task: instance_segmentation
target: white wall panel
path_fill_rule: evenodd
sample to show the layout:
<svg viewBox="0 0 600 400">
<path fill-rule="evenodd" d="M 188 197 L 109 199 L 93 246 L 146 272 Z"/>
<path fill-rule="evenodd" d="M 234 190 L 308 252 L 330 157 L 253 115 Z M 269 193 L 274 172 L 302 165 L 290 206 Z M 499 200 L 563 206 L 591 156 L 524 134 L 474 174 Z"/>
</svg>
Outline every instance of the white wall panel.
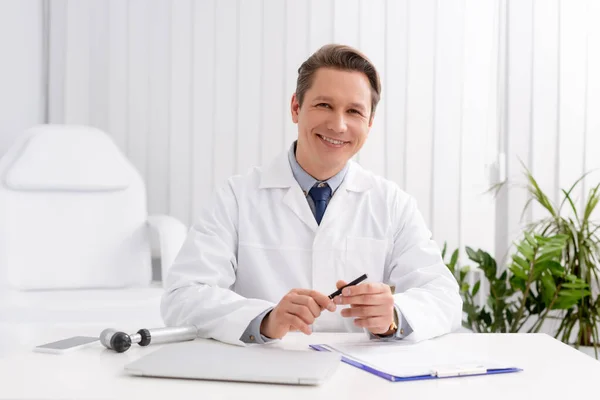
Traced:
<svg viewBox="0 0 600 400">
<path fill-rule="evenodd" d="M 386 82 L 386 42 L 387 40 L 385 24 L 380 22 L 385 20 L 386 4 L 386 0 L 360 0 L 360 50 L 363 51 L 376 67 L 379 73 L 382 82 Z M 361 165 L 379 175 L 385 175 L 386 157 L 385 143 L 386 101 L 387 91 L 383 89 L 380 102 L 375 113 L 375 117 L 368 138 L 360 152 L 360 157 Z"/>
<path fill-rule="evenodd" d="M 193 24 L 192 1 L 188 0 L 183 0 L 171 3 L 170 46 L 170 64 L 166 64 L 167 70 L 170 70 L 170 95 L 166 96 L 170 101 L 168 112 L 170 128 L 161 132 L 170 151 L 168 159 L 169 165 L 168 183 L 169 195 L 168 202 L 171 215 L 186 221 L 190 219 L 192 192 L 192 171 L 190 167 L 192 154 L 192 120 L 194 100 L 193 96 L 194 66 L 193 59 L 194 53 L 193 46 Z"/>
<path fill-rule="evenodd" d="M 309 31 L 309 13 L 308 6 L 311 4 L 307 1 L 285 0 L 285 7 L 286 21 L 284 35 L 283 88 L 283 95 L 280 101 L 282 106 L 283 124 L 282 128 L 283 138 L 283 144 L 282 151 L 285 151 L 297 137 L 297 127 L 291 119 L 290 103 L 292 94 L 295 92 L 297 76 L 297 70 L 304 60 L 312 53 L 308 48 L 308 43 L 310 38 Z"/>
<path fill-rule="evenodd" d="M 55 29 L 50 42 L 57 49 L 50 57 L 57 83 L 51 88 L 52 108 L 64 120 L 103 125 L 147 180 L 150 212 L 171 214 L 189 223 L 214 190 L 231 175 L 270 161 L 296 138 L 296 128 L 290 120 L 289 104 L 301 62 L 325 43 L 336 42 L 354 46 L 365 52 L 378 68 L 383 84 L 382 98 L 369 139 L 356 159 L 369 169 L 392 180 L 416 198 L 437 242 L 458 246 L 467 227 L 464 199 L 479 219 L 494 219 L 494 209 L 489 203 L 477 208 L 489 151 L 479 154 L 478 146 L 489 147 L 489 127 L 495 95 L 494 32 L 496 2 L 389 0 L 347 0 L 305 1 L 254 0 L 114 1 L 78 4 L 70 1 L 51 3 L 54 21 L 64 24 L 73 13 L 101 16 L 78 38 L 72 38 L 68 30 Z M 476 227 L 475 237 L 493 237 L 494 223 Z M 87 76 L 94 82 L 89 88 L 76 86 L 71 78 Z M 86 30 L 81 20 L 74 26 Z M 107 62 L 100 62 L 106 52 Z"/>
<path fill-rule="evenodd" d="M 542 188 L 547 194 L 552 202 L 556 203 L 558 194 L 556 175 L 558 171 L 557 161 L 558 119 L 558 65 L 559 23 L 558 0 L 543 1 L 535 0 L 534 7 L 532 63 L 532 90 L 531 115 L 532 121 L 531 142 L 532 150 L 531 171 Z M 548 215 L 538 204 L 532 204 L 532 218 L 537 219 Z"/>
<path fill-rule="evenodd" d="M 461 137 L 461 197 L 460 201 L 461 223 L 461 242 L 463 246 L 485 249 L 491 253 L 494 248 L 495 216 L 495 203 L 493 197 L 485 193 L 491 186 L 488 168 L 497 152 L 497 85 L 496 80 L 498 63 L 496 45 L 498 35 L 497 2 L 484 2 L 476 0 L 465 0 L 465 20 L 463 64 L 463 79 Z"/>
<path fill-rule="evenodd" d="M 567 190 L 583 175 L 584 162 L 581 154 L 584 144 L 586 89 L 585 91 L 587 62 L 586 53 L 587 49 L 586 16 L 587 8 L 585 0 L 560 1 L 560 61 L 559 72 L 560 76 L 559 119 L 559 170 L 558 175 L 559 189 Z M 582 205 L 583 186 L 579 185 L 577 190 L 572 193 L 574 200 L 578 199 L 577 207 Z M 569 210 L 565 206 L 565 211 Z"/>
<path fill-rule="evenodd" d="M 237 127 L 238 121 L 233 117 L 238 106 L 237 85 L 238 22 L 239 18 L 236 0 L 218 0 L 216 4 L 216 25 L 218 29 L 216 33 L 216 63 L 218 67 L 215 71 L 215 123 L 214 150 L 215 154 L 214 165 L 214 177 L 216 185 L 222 185 L 236 170 L 236 164 L 237 160 L 235 142 L 237 138 Z"/>
<path fill-rule="evenodd" d="M 450 252 L 460 245 L 460 222 L 461 159 L 462 115 L 464 56 L 463 38 L 464 32 L 464 0 L 439 1 L 437 14 L 444 17 L 438 20 L 436 36 L 435 77 L 433 143 L 433 159 L 431 217 L 431 228 L 435 239 L 440 241 L 440 246 L 446 241 Z"/>
<path fill-rule="evenodd" d="M 507 177 L 513 186 L 517 182 L 523 182 L 523 170 L 521 161 L 530 169 L 531 159 L 530 155 L 532 122 L 531 115 L 532 95 L 533 13 L 533 0 L 525 0 L 517 2 L 508 2 L 509 30 L 508 35 L 507 74 L 507 122 L 506 139 L 507 161 Z M 526 214 L 523 221 L 520 220 L 522 211 L 527 201 L 527 192 L 517 187 L 511 186 L 507 204 L 507 230 L 505 239 L 507 246 L 518 238 L 524 223 L 530 220 L 530 214 Z"/>
<path fill-rule="evenodd" d="M 46 84 L 47 80 L 46 61 L 47 22 L 43 16 L 44 10 L 43 3 L 38 0 L 23 0 L 21 1 L 0 1 L 0 48 L 2 52 L 2 61 L 0 65 L 0 128 L 0 158 L 7 151 L 19 134 L 32 125 L 44 122 L 46 111 Z M 64 3 L 57 3 L 58 13 L 64 15 Z M 58 68 L 60 72 L 59 77 L 63 76 L 62 68 Z M 64 81 L 60 78 L 59 85 Z M 57 70 L 56 65 L 53 71 Z"/>
<path fill-rule="evenodd" d="M 416 198 L 419 208 L 426 222 L 430 224 L 431 198 L 432 149 L 434 112 L 433 108 L 434 100 L 435 42 L 437 10 L 437 1 L 433 0 L 410 1 L 408 9 L 409 42 L 408 49 L 407 114 L 406 161 L 407 169 L 405 186 L 407 191 Z"/>
<path fill-rule="evenodd" d="M 585 171 L 594 171 L 585 179 L 585 194 L 587 198 L 589 191 L 600 182 L 600 67 L 600 25 L 596 22 L 600 14 L 600 2 L 596 1 L 589 3 L 589 8 L 587 11 L 587 26 L 588 30 L 587 45 L 587 65 L 586 102 L 585 141 Z M 600 223 L 600 207 L 597 206 L 593 216 L 596 223 Z"/>
<path fill-rule="evenodd" d="M 147 173 L 149 125 L 150 65 L 150 40 L 150 8 L 145 0 L 132 0 L 129 2 L 128 17 L 128 62 L 127 78 L 128 102 L 127 153 L 134 164 L 138 169 L 145 180 L 149 178 Z"/>
<path fill-rule="evenodd" d="M 191 83 L 193 90 L 191 147 L 193 152 L 191 169 L 192 177 L 190 184 L 192 188 L 192 217 L 198 215 L 199 208 L 207 202 L 214 188 L 213 171 L 213 163 L 216 157 L 214 153 L 215 101 L 215 93 L 216 89 L 213 77 L 216 69 L 216 30 L 215 19 L 216 9 L 215 0 L 197 2 L 192 3 L 194 20 L 193 33 L 193 65 L 194 79 Z M 164 210 L 167 214 L 170 210 Z"/>
<path fill-rule="evenodd" d="M 387 1 L 387 6 L 385 23 L 386 29 L 386 79 L 384 83 L 385 111 L 385 128 L 384 132 L 386 139 L 385 154 L 386 166 L 386 176 L 404 188 L 406 173 L 406 141 L 407 81 L 408 33 L 408 8 L 409 0 L 399 0 L 397 1 Z"/>
<path fill-rule="evenodd" d="M 128 22 L 129 14 L 129 10 L 128 3 L 120 0 L 111 0 L 107 3 L 109 24 L 108 34 L 104 36 L 108 42 L 108 81 L 107 85 L 108 91 L 107 107 L 108 113 L 108 128 L 107 132 L 111 134 L 116 143 L 126 152 L 127 148 L 128 116 L 128 56 L 129 44 L 127 39 L 129 26 Z M 52 36 L 51 43 L 60 42 Z M 51 94 L 58 94 L 57 91 L 51 91 Z M 51 61 L 54 56 L 52 53 Z M 57 105 L 62 104 L 57 102 Z"/>
<path fill-rule="evenodd" d="M 239 43 L 238 94 L 237 120 L 242 122 L 238 124 L 237 137 L 237 143 L 238 171 L 244 172 L 255 166 L 260 164 L 261 136 L 262 127 L 261 112 L 262 89 L 261 85 L 262 75 L 262 57 L 263 53 L 262 40 L 263 12 L 262 7 L 256 5 L 256 0 L 241 0 L 239 5 L 240 9 L 240 17 L 239 35 L 240 45 Z"/>
<path fill-rule="evenodd" d="M 286 19 L 285 2 L 278 0 L 263 0 L 263 48 L 261 86 L 261 102 L 262 106 L 261 113 L 261 164 L 266 163 L 282 151 L 284 147 L 284 134 L 283 129 L 285 118 L 289 118 L 289 102 L 283 102 L 285 95 L 283 84 L 285 73 L 283 69 L 285 44 L 283 35 Z"/>
</svg>

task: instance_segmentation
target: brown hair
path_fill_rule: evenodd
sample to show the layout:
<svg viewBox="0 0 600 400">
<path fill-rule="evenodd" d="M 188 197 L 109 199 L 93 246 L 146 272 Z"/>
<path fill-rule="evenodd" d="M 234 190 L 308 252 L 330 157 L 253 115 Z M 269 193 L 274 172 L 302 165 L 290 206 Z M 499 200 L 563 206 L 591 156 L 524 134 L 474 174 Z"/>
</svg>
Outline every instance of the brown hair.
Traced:
<svg viewBox="0 0 600 400">
<path fill-rule="evenodd" d="M 302 64 L 298 70 L 298 74 L 296 92 L 298 103 L 302 106 L 305 93 L 311 86 L 315 72 L 320 68 L 324 67 L 348 71 L 356 71 L 364 73 L 369 80 L 371 88 L 371 117 L 380 99 L 381 85 L 377 70 L 368 58 L 358 50 L 346 45 L 329 44 L 320 48 L 305 61 Z"/>
</svg>

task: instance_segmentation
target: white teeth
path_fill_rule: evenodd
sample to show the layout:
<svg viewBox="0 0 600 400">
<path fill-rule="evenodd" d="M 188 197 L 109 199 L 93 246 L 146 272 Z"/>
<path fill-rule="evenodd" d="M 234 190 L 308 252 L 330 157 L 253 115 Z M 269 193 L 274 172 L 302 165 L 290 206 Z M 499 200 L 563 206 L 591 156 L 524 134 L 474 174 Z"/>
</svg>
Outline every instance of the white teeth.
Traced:
<svg viewBox="0 0 600 400">
<path fill-rule="evenodd" d="M 339 141 L 331 139 L 321 135 L 319 135 L 322 139 L 326 141 L 336 145 L 341 145 L 345 143 L 343 141 Z"/>
</svg>

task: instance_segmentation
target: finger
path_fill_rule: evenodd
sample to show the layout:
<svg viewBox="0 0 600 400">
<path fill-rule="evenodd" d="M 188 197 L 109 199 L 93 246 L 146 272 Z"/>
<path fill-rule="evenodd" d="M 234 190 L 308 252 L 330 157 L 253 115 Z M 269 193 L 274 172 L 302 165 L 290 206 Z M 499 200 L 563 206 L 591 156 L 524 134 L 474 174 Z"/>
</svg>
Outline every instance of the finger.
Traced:
<svg viewBox="0 0 600 400">
<path fill-rule="evenodd" d="M 302 305 L 293 304 L 289 304 L 286 310 L 287 312 L 296 316 L 302 319 L 307 325 L 311 325 L 314 321 L 314 316 L 306 306 Z"/>
<path fill-rule="evenodd" d="M 393 297 L 385 294 L 363 294 L 365 295 L 339 296 L 334 299 L 336 304 L 355 305 L 389 305 L 393 304 Z"/>
<path fill-rule="evenodd" d="M 390 314 L 389 307 L 385 306 L 376 305 L 370 306 L 365 306 L 361 305 L 359 306 L 353 306 L 350 308 L 346 308 L 341 311 L 341 315 L 344 317 L 351 317 L 362 318 L 375 317 L 386 316 Z"/>
<path fill-rule="evenodd" d="M 347 282 L 343 281 L 344 280 L 340 280 L 336 282 L 336 288 L 339 289 L 344 286 L 347 285 Z"/>
<path fill-rule="evenodd" d="M 310 327 L 299 317 L 295 315 L 288 313 L 286 313 L 284 319 L 285 323 L 286 323 L 290 325 L 294 328 L 308 335 L 312 334 L 311 333 Z"/>
<path fill-rule="evenodd" d="M 344 296 L 351 296 L 367 294 L 386 293 L 391 293 L 391 290 L 389 286 L 382 283 L 371 282 L 366 283 L 349 287 L 343 289 L 342 294 Z"/>
<path fill-rule="evenodd" d="M 354 320 L 354 325 L 372 330 L 378 330 L 383 332 L 387 332 L 391 323 L 389 318 L 383 317 L 371 317 L 367 318 L 358 318 Z"/>
<path fill-rule="evenodd" d="M 332 312 L 336 309 L 335 305 L 329 297 L 315 290 L 305 289 L 296 289 L 296 293 L 312 297 L 315 301 L 321 308 L 325 308 Z"/>
<path fill-rule="evenodd" d="M 295 304 L 307 307 L 312 314 L 315 318 L 320 316 L 321 312 L 321 308 L 312 297 L 303 295 L 298 295 L 292 298 L 292 303 Z"/>
</svg>

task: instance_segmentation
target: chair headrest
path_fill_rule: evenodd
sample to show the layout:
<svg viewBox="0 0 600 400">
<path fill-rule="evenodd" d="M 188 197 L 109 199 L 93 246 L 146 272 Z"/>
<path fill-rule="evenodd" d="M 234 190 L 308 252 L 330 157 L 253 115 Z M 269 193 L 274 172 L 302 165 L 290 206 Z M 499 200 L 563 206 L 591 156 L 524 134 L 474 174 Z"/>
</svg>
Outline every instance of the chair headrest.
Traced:
<svg viewBox="0 0 600 400">
<path fill-rule="evenodd" d="M 15 149 L 16 153 L 4 176 L 4 184 L 12 190 L 29 191 L 118 191 L 126 189 L 130 184 L 133 167 L 108 135 L 97 128 L 81 126 L 51 125 L 41 125 L 27 131 L 25 141 Z"/>
</svg>

